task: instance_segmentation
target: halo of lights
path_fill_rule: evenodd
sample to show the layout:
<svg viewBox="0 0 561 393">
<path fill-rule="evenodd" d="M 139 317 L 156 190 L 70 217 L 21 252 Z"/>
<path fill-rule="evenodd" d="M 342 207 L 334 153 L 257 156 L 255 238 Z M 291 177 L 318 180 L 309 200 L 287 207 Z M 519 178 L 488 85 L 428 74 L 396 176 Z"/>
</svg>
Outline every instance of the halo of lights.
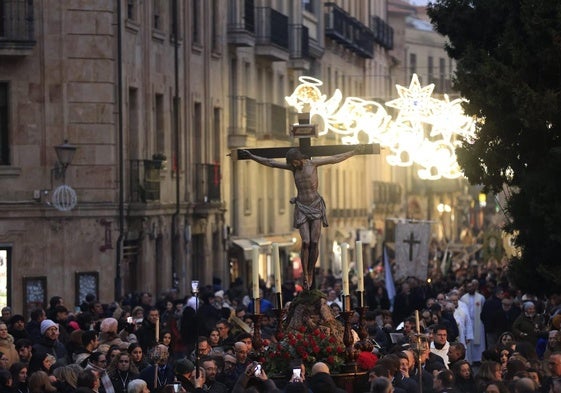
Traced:
<svg viewBox="0 0 561 393">
<path fill-rule="evenodd" d="M 418 174 L 421 179 L 436 180 L 442 178 L 454 179 L 463 175 L 456 159 L 455 149 L 462 139 L 472 144 L 475 135 L 476 123 L 474 118 L 465 115 L 461 105 L 467 100 L 460 98 L 450 101 L 447 94 L 442 101 L 432 97 L 434 85 L 421 86 L 417 75 L 413 74 L 409 87 L 397 85 L 398 98 L 387 102 L 383 105 L 378 102 L 357 97 L 348 97 L 344 99 L 341 91 L 337 89 L 329 100 L 319 89 L 323 82 L 313 77 L 302 76 L 298 79 L 300 83 L 291 95 L 285 98 L 288 104 L 301 113 L 310 112 L 311 123 L 318 125 L 318 135 L 324 135 L 330 132 L 342 135 L 342 142 L 346 144 L 369 143 L 378 143 L 389 150 L 386 161 L 393 166 L 411 166 L 415 164 L 419 166 Z M 388 113 L 384 105 L 398 111 L 394 120 Z"/>
</svg>

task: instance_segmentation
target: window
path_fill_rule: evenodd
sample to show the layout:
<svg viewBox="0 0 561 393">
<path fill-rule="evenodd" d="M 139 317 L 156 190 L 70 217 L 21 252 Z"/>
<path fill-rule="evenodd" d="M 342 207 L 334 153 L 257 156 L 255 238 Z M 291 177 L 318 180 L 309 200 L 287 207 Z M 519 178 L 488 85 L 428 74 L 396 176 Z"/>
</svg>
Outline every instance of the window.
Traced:
<svg viewBox="0 0 561 393">
<path fill-rule="evenodd" d="M 137 11 L 136 1 L 138 0 L 127 0 L 127 18 L 131 20 L 135 20 L 137 19 L 136 15 Z"/>
<path fill-rule="evenodd" d="M 10 156 L 9 143 L 9 104 L 8 100 L 9 94 L 9 88 L 8 83 L 4 82 L 0 82 L 0 165 L 10 165 L 10 161 L 9 154 Z"/>
<path fill-rule="evenodd" d="M 314 0 L 302 0 L 303 9 L 308 12 L 313 13 L 314 11 Z"/>
<path fill-rule="evenodd" d="M 428 59 L 428 82 L 431 83 L 432 83 L 434 76 L 434 60 L 432 56 L 429 56 Z"/>
<path fill-rule="evenodd" d="M 200 11 L 201 7 L 200 4 L 200 0 L 193 0 L 192 3 L 192 43 L 200 45 L 202 44 L 201 39 L 201 31 L 200 16 L 201 18 Z"/>
<path fill-rule="evenodd" d="M 10 282 L 11 272 L 10 270 L 12 262 L 11 259 L 11 253 L 12 247 L 0 246 L 0 307 L 11 306 L 11 289 Z"/>
<path fill-rule="evenodd" d="M 219 55 L 222 51 L 221 44 L 221 31 L 222 25 L 220 22 L 220 7 L 219 0 L 213 0 L 211 10 L 212 14 L 211 19 L 212 20 L 211 33 L 212 34 L 211 41 L 212 52 Z"/>
<path fill-rule="evenodd" d="M 164 114 L 164 98 L 162 94 L 155 94 L 155 108 L 154 125 L 154 129 L 156 140 L 155 149 L 154 153 L 164 153 L 165 149 L 165 137 Z"/>
<path fill-rule="evenodd" d="M 203 139 L 202 105 L 200 102 L 195 102 L 193 110 L 193 140 L 194 146 L 205 146 Z M 203 153 L 202 149 L 194 149 L 194 163 L 199 164 L 205 163 L 203 161 Z"/>
<path fill-rule="evenodd" d="M 440 57 L 439 62 L 439 84 L 441 87 L 441 93 L 444 93 L 446 90 L 445 80 L 446 70 L 445 59 Z"/>
<path fill-rule="evenodd" d="M 129 154 L 131 158 L 139 158 L 140 150 L 139 141 L 143 140 L 140 134 L 139 124 L 140 117 L 138 99 L 138 89 L 130 87 L 128 93 L 128 144 Z"/>
<path fill-rule="evenodd" d="M 213 143 L 214 147 L 213 152 L 213 163 L 220 163 L 221 153 L 220 145 L 221 135 L 221 108 L 215 107 L 213 111 L 213 128 L 214 126 L 213 135 L 214 140 Z"/>
<path fill-rule="evenodd" d="M 416 54 L 412 53 L 409 56 L 409 72 L 410 70 L 409 80 L 412 79 L 413 75 L 413 74 L 417 72 L 417 58 Z"/>
<path fill-rule="evenodd" d="M 153 28 L 156 29 L 161 30 L 162 28 L 162 24 L 161 9 L 160 0 L 153 0 Z"/>
</svg>

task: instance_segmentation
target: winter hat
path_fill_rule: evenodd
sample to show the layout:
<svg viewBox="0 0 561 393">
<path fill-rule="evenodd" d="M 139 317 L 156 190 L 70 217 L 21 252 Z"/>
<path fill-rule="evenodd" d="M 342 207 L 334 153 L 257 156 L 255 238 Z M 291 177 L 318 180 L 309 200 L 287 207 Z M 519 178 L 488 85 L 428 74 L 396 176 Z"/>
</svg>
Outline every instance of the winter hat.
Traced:
<svg viewBox="0 0 561 393">
<path fill-rule="evenodd" d="M 174 370 L 175 374 L 180 375 L 184 375 L 184 374 L 192 372 L 195 368 L 193 363 L 189 360 L 184 358 L 176 361 Z"/>
<path fill-rule="evenodd" d="M 107 333 L 111 332 L 116 333 L 118 329 L 118 321 L 114 318 L 109 317 L 104 319 L 103 320 L 100 325 L 100 331 L 103 333 Z"/>
<path fill-rule="evenodd" d="M 41 335 L 44 335 L 47 330 L 53 326 L 58 328 L 57 324 L 51 320 L 49 319 L 47 319 L 42 321 L 40 327 L 40 331 Z"/>
</svg>

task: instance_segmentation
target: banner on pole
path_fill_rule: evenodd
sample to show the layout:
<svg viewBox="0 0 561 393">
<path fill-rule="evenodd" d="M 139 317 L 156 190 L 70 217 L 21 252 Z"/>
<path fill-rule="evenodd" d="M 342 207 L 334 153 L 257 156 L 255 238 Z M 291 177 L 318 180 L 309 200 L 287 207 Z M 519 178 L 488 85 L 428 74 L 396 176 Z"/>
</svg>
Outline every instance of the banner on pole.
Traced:
<svg viewBox="0 0 561 393">
<path fill-rule="evenodd" d="M 411 222 L 409 223 L 399 223 L 396 225 L 395 244 L 396 267 L 395 280 L 401 280 L 411 276 L 424 281 L 427 278 L 430 234 L 430 222 Z"/>
</svg>

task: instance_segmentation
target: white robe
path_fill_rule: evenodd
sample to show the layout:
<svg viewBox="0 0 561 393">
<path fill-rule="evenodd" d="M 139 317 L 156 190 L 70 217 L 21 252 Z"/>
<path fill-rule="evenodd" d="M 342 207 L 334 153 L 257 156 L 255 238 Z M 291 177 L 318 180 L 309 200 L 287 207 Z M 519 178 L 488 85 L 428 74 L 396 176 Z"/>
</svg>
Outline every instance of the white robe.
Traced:
<svg viewBox="0 0 561 393">
<path fill-rule="evenodd" d="M 482 352 L 486 349 L 484 325 L 483 324 L 480 317 L 483 305 L 485 302 L 485 297 L 476 291 L 472 296 L 468 292 L 459 299 L 467 305 L 468 314 L 473 326 L 473 340 L 467 345 L 466 358 L 473 362 L 480 362 L 482 357 Z"/>
<path fill-rule="evenodd" d="M 434 344 L 434 342 L 431 342 L 430 347 L 430 351 L 435 354 L 441 357 L 444 361 L 444 363 L 447 369 L 449 368 L 449 364 L 448 366 L 449 360 L 448 355 L 448 351 L 450 347 L 450 343 L 448 342 L 447 341 L 442 349 L 437 349 Z"/>
<path fill-rule="evenodd" d="M 458 326 L 459 335 L 458 336 L 458 342 L 462 343 L 467 348 L 467 340 L 473 340 L 473 327 L 471 319 L 469 316 L 467 306 L 462 302 L 458 302 L 458 306 L 454 312 L 454 317 Z M 466 358 L 466 360 L 471 361 L 471 360 Z"/>
</svg>

